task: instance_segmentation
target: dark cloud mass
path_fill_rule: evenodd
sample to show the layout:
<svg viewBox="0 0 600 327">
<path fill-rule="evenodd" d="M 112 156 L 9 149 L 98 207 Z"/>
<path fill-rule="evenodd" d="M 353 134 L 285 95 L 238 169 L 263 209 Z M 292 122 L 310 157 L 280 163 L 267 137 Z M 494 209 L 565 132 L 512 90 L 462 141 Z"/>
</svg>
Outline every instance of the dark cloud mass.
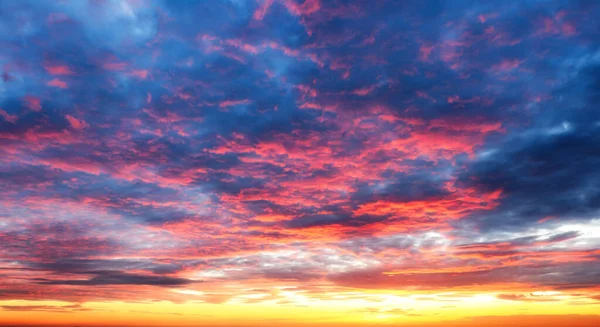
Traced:
<svg viewBox="0 0 600 327">
<path fill-rule="evenodd" d="M 156 0 L 50 1 L 0 1 L 0 284 L 0 300 L 138 301 L 179 300 L 185 295 L 210 303 L 227 303 L 233 292 L 288 283 L 308 298 L 322 296 L 321 289 L 463 290 L 484 289 L 500 301 L 557 301 L 531 290 L 600 294 L 600 219 L 600 3 L 589 1 L 390 1 L 278 0 L 170 1 Z M 14 303 L 0 306 L 5 311 L 83 311 L 85 306 L 23 306 Z M 285 291 L 238 298 L 241 302 L 280 300 Z M 374 314 L 416 317 L 420 314 L 404 308 L 395 311 L 367 310 Z"/>
<path fill-rule="evenodd" d="M 170 287 L 186 285 L 195 282 L 188 279 L 162 276 L 142 275 L 131 274 L 117 271 L 99 271 L 97 272 L 88 272 L 94 276 L 89 279 L 63 280 L 37 280 L 37 284 L 48 285 L 72 285 L 87 286 L 110 285 L 141 285 L 164 286 L 170 286 Z"/>
</svg>

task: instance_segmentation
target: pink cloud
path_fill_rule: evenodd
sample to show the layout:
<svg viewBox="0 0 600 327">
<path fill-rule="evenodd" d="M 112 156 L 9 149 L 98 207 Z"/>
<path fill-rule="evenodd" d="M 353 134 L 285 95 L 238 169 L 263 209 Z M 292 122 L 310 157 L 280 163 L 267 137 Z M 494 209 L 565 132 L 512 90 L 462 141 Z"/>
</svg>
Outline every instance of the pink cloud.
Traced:
<svg viewBox="0 0 600 327">
<path fill-rule="evenodd" d="M 422 45 L 419 49 L 419 59 L 422 61 L 428 61 L 431 53 L 434 48 L 434 46 L 430 46 Z"/>
<path fill-rule="evenodd" d="M 69 122 L 72 127 L 76 129 L 82 129 L 88 126 L 88 124 L 84 121 L 80 119 L 78 119 L 70 115 L 66 115 L 65 117 Z"/>
<path fill-rule="evenodd" d="M 103 68 L 110 71 L 122 71 L 126 69 L 128 65 L 127 63 L 123 62 L 108 62 L 110 63 L 105 63 L 103 64 Z"/>
<path fill-rule="evenodd" d="M 223 101 L 218 105 L 223 108 L 226 107 L 234 106 L 242 104 L 247 104 L 251 102 L 251 101 L 247 99 L 242 99 L 244 100 L 227 100 Z"/>
<path fill-rule="evenodd" d="M 129 75 L 140 78 L 141 79 L 146 79 L 148 75 L 148 70 L 134 70 L 130 72 Z"/>
<path fill-rule="evenodd" d="M 272 4 L 274 0 L 263 0 L 260 5 L 255 11 L 253 15 L 253 19 L 260 21 L 262 21 L 266 14 L 269 8 Z"/>
<path fill-rule="evenodd" d="M 284 0 L 284 4 L 290 13 L 299 16 L 304 15 L 308 15 L 312 14 L 316 12 L 320 9 L 321 5 L 319 0 L 306 0 L 301 4 L 300 4 L 294 0 Z"/>
<path fill-rule="evenodd" d="M 57 78 L 47 82 L 46 85 L 59 88 L 66 89 L 68 88 L 68 84 L 65 82 Z"/>
<path fill-rule="evenodd" d="M 507 59 L 509 60 L 504 60 L 502 61 L 498 64 L 493 65 L 491 68 L 492 71 L 499 72 L 508 72 L 513 70 L 519 67 L 523 62 L 522 60 L 516 59 Z"/>
<path fill-rule="evenodd" d="M 16 122 L 18 118 L 16 115 L 11 115 L 9 114 L 5 111 L 1 109 L 0 110 L 0 117 L 2 117 L 7 121 L 12 123 L 16 123 Z"/>
<path fill-rule="evenodd" d="M 374 85 L 372 86 L 366 87 L 358 89 L 353 90 L 351 93 L 356 95 L 363 96 L 367 95 L 374 91 L 376 88 L 376 86 Z"/>
<path fill-rule="evenodd" d="M 30 110 L 38 112 L 41 111 L 42 107 L 41 106 L 41 100 L 34 96 L 28 95 L 24 97 L 24 101 L 25 101 L 27 105 Z"/>
<path fill-rule="evenodd" d="M 47 72 L 52 75 L 73 75 L 73 71 L 67 66 L 63 65 L 45 65 L 44 67 Z"/>
</svg>

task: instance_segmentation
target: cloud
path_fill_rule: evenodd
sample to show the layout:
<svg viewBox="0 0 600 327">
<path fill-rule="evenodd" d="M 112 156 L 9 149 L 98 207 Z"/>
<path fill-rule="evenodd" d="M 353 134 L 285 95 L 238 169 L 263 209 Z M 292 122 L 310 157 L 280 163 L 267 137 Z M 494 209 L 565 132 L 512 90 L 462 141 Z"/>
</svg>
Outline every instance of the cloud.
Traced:
<svg viewBox="0 0 600 327">
<path fill-rule="evenodd" d="M 501 294 L 497 295 L 498 300 L 499 299 L 513 301 L 522 301 L 543 302 L 549 302 L 558 301 L 561 299 L 554 298 L 551 296 L 546 295 L 542 294 L 528 293 L 530 294 Z"/>
<path fill-rule="evenodd" d="M 598 117 L 593 104 L 598 97 L 597 84 L 600 77 L 596 63 L 579 71 L 577 78 L 569 82 L 560 90 L 556 91 L 555 97 L 565 97 L 564 101 L 557 105 L 565 106 L 571 109 L 563 114 L 549 114 L 543 122 L 527 131 L 523 131 L 495 146 L 493 152 L 474 161 L 462 177 L 465 184 L 492 189 L 502 188 L 505 195 L 500 206 L 496 208 L 498 214 L 482 217 L 484 226 L 507 227 L 530 223 L 548 216 L 560 216 L 566 219 L 584 219 L 596 213 L 598 209 L 596 200 L 600 194 L 593 184 L 598 177 L 594 168 L 598 163 L 600 158 L 590 151 L 600 139 L 600 131 L 596 123 Z M 569 104 L 568 99 L 573 88 L 577 88 L 581 94 L 577 93 L 578 99 Z"/>
<path fill-rule="evenodd" d="M 91 271 L 86 273 L 94 276 L 89 279 L 63 280 L 36 280 L 37 283 L 41 285 L 62 285 L 85 286 L 118 285 L 145 285 L 167 287 L 176 287 L 198 282 L 193 280 L 183 278 L 162 276 L 133 274 L 119 271 L 101 271 L 93 272 Z"/>
<path fill-rule="evenodd" d="M 60 312 L 64 312 L 64 313 L 76 311 L 89 311 L 90 309 L 85 308 L 78 304 L 71 305 L 56 306 L 50 305 L 6 305 L 0 306 L 1 309 L 5 311 L 31 311 Z"/>
<path fill-rule="evenodd" d="M 525 285 L 533 285 L 552 288 L 556 290 L 595 288 L 600 281 L 600 275 L 590 271 L 598 264 L 581 262 L 583 263 L 559 263 L 543 265 L 522 265 L 491 268 L 472 268 L 466 271 L 460 269 L 460 267 L 455 267 L 455 271 L 443 272 L 427 272 L 411 271 L 403 272 L 402 270 L 389 272 L 380 269 L 362 270 L 351 271 L 329 276 L 329 280 L 339 285 L 350 287 L 354 287 L 370 289 L 384 288 L 401 289 L 461 289 L 486 285 L 487 290 L 502 289 L 502 284 L 511 283 L 519 283 Z M 508 298 L 514 299 L 516 297 L 511 294 Z"/>
</svg>

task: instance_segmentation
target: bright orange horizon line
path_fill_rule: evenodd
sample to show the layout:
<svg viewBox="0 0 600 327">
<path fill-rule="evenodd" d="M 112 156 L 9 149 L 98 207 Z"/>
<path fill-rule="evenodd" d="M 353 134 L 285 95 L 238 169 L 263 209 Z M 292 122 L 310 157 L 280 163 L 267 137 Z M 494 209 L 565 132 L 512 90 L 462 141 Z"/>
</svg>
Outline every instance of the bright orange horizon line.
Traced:
<svg viewBox="0 0 600 327">
<path fill-rule="evenodd" d="M 210 326 L 227 327 L 257 327 L 267 326 L 306 327 L 329 327 L 346 326 L 351 327 L 374 326 L 405 327 L 418 327 L 422 326 L 431 327 L 435 327 L 439 326 L 450 327 L 488 326 L 497 327 L 561 327 L 565 326 L 576 327 L 593 327 L 600 326 L 600 315 L 588 315 L 564 314 L 562 315 L 521 315 L 499 316 L 476 316 L 454 320 L 447 320 L 436 322 L 428 322 L 405 324 L 407 323 L 328 323 L 303 323 L 301 322 L 284 325 L 276 320 L 257 324 L 239 324 L 235 325 L 223 324 L 171 324 L 160 324 L 145 325 L 133 323 L 82 323 L 70 324 L 16 323 L 4 324 L 0 321 L 0 327 L 109 327 L 132 327 L 151 326 L 174 327 L 206 327 Z"/>
</svg>

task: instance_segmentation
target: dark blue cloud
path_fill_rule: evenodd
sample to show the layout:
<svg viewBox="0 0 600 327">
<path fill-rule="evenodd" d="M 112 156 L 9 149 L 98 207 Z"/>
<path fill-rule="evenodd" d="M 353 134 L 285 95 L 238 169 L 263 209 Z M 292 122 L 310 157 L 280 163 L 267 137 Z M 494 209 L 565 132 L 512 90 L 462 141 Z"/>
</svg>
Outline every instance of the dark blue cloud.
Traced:
<svg viewBox="0 0 600 327">
<path fill-rule="evenodd" d="M 578 74 L 578 78 L 556 91 L 553 96 L 559 99 L 555 107 L 541 109 L 543 114 L 534 126 L 524 130 L 515 131 L 515 135 L 491 147 L 490 153 L 471 163 L 463 178 L 465 184 L 491 189 L 502 189 L 505 194 L 501 204 L 494 213 L 479 217 L 486 228 L 518 228 L 523 224 L 530 224 L 546 217 L 557 217 L 568 220 L 594 218 L 599 209 L 600 189 L 596 186 L 600 177 L 596 168 L 600 163 L 600 156 L 596 150 L 600 145 L 600 117 L 596 108 L 596 104 L 600 93 L 600 70 L 594 65 L 582 68 Z"/>
</svg>

